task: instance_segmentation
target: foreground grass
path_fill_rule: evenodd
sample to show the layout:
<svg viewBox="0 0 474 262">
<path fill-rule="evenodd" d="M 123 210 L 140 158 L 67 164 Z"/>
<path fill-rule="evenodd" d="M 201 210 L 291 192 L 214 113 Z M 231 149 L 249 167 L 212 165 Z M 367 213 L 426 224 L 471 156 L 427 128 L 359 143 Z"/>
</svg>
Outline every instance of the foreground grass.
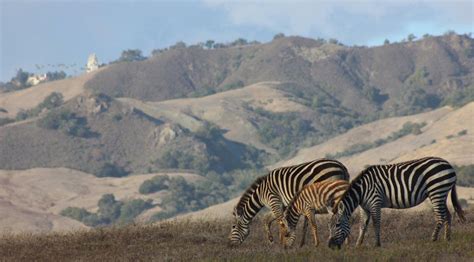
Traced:
<svg viewBox="0 0 474 262">
<path fill-rule="evenodd" d="M 31 261 L 35 260 L 60 261 L 70 260 L 81 261 L 133 261 L 153 260 L 158 261 L 211 260 L 258 261 L 265 260 L 276 261 L 305 261 L 326 260 L 339 261 L 349 260 L 364 261 L 398 261 L 402 260 L 415 261 L 474 261 L 474 222 L 472 208 L 467 216 L 468 222 L 464 224 L 453 222 L 452 242 L 447 242 L 443 239 L 437 242 L 429 241 L 434 224 L 434 219 L 431 212 L 416 213 L 408 215 L 402 213 L 384 214 L 382 222 L 382 248 L 372 248 L 373 238 L 371 227 L 363 248 L 354 248 L 351 244 L 338 251 L 330 250 L 324 241 L 320 247 L 315 248 L 308 232 L 306 247 L 284 250 L 275 244 L 271 245 L 265 242 L 261 222 L 257 220 L 252 226 L 250 236 L 240 247 L 228 247 L 227 238 L 230 228 L 230 222 L 167 222 L 149 226 L 137 225 L 118 228 L 105 228 L 94 230 L 70 233 L 5 235 L 0 238 L 0 259 L 10 261 Z M 327 239 L 327 218 L 319 219 L 321 239 Z M 358 224 L 354 224 L 352 236 L 354 240 L 358 231 Z"/>
</svg>

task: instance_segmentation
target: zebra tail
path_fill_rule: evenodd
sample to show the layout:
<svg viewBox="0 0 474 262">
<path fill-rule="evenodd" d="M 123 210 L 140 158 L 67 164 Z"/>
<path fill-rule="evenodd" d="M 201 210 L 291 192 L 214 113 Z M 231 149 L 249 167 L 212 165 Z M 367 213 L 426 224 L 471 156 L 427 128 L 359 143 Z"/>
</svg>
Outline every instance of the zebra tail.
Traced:
<svg viewBox="0 0 474 262">
<path fill-rule="evenodd" d="M 461 223 L 465 222 L 466 220 L 465 216 L 465 212 L 463 211 L 459 202 L 458 199 L 456 191 L 456 186 L 455 184 L 451 190 L 451 198 L 452 204 L 454 208 L 456 213 L 458 216 Z"/>
</svg>

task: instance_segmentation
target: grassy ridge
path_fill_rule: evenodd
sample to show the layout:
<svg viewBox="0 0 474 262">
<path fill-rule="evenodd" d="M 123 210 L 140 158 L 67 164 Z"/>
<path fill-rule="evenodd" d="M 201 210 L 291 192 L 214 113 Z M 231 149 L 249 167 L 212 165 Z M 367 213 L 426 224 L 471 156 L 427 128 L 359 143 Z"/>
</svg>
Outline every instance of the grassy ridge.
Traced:
<svg viewBox="0 0 474 262">
<path fill-rule="evenodd" d="M 166 222 L 155 225 L 144 226 L 140 225 L 106 228 L 70 233 L 5 235 L 0 238 L 0 255 L 4 260 L 19 261 L 46 260 L 50 261 L 79 260 L 87 261 L 148 260 L 168 261 L 183 260 L 225 260 L 244 261 L 277 260 L 281 261 L 348 260 L 364 261 L 369 260 L 402 260 L 431 261 L 435 260 L 450 261 L 472 261 L 474 254 L 472 247 L 474 240 L 474 219 L 471 214 L 467 214 L 468 222 L 463 225 L 454 220 L 452 231 L 452 241 L 447 243 L 444 239 L 434 243 L 429 240 L 434 224 L 434 218 L 430 211 L 409 214 L 398 212 L 383 215 L 382 222 L 382 248 L 372 248 L 373 238 L 371 226 L 364 247 L 354 248 L 352 243 L 350 247 L 345 246 L 341 251 L 334 251 L 327 248 L 325 242 L 319 247 L 314 248 L 308 231 L 306 247 L 285 250 L 276 245 L 265 243 L 261 221 L 258 220 L 252 224 L 250 237 L 239 247 L 228 247 L 226 238 L 230 229 L 230 222 Z M 318 219 L 321 239 L 327 239 L 327 217 Z M 356 238 L 358 222 L 353 226 L 352 237 Z"/>
</svg>

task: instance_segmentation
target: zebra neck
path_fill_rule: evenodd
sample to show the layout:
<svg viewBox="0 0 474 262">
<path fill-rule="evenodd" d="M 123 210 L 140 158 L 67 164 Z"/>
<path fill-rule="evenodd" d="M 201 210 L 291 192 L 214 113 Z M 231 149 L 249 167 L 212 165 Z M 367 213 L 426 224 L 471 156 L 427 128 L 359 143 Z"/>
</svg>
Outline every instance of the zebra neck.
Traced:
<svg viewBox="0 0 474 262">
<path fill-rule="evenodd" d="M 345 212 L 346 214 L 351 215 L 361 202 L 362 198 L 361 183 L 356 183 L 358 184 L 352 184 L 345 195 L 343 197 L 341 201 L 345 208 Z"/>
<path fill-rule="evenodd" d="M 249 198 L 247 202 L 244 207 L 245 211 L 243 216 L 247 223 L 250 223 L 257 214 L 262 208 L 264 206 L 260 199 L 260 197 L 259 190 L 255 190 Z"/>
<path fill-rule="evenodd" d="M 301 211 L 299 203 L 301 201 L 297 201 L 292 205 L 288 207 L 287 206 L 286 218 L 288 225 L 291 229 L 295 229 L 297 225 L 299 218 L 302 212 Z"/>
</svg>

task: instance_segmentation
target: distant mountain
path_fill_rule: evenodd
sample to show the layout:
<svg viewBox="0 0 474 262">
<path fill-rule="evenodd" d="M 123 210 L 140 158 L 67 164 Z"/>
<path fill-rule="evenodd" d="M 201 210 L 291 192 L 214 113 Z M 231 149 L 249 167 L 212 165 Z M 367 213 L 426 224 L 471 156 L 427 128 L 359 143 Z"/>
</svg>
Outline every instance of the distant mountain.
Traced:
<svg viewBox="0 0 474 262">
<path fill-rule="evenodd" d="M 417 41 L 396 43 L 373 47 L 348 47 L 300 37 L 287 37 L 276 39 L 269 43 L 210 50 L 194 47 L 168 50 L 144 61 L 138 62 L 113 64 L 86 83 L 86 87 L 113 97 L 127 97 L 147 101 L 158 101 L 184 97 L 207 90 L 217 90 L 267 81 L 277 81 L 288 84 L 287 88 L 311 100 L 316 94 L 352 111 L 363 114 L 381 111 L 386 114 L 403 113 L 414 113 L 407 111 L 414 107 L 436 107 L 442 99 L 452 92 L 465 88 L 473 84 L 474 52 L 474 40 L 466 35 L 452 35 L 429 37 Z"/>
<path fill-rule="evenodd" d="M 69 167 L 96 174 L 112 164 L 124 172 L 150 172 L 168 168 L 191 169 L 200 172 L 215 171 L 220 172 L 262 166 L 268 153 L 273 160 L 288 157 L 300 148 L 315 145 L 361 124 L 391 116 L 411 114 L 432 109 L 453 100 L 474 99 L 474 40 L 468 36 L 452 34 L 438 37 L 428 37 L 418 41 L 398 43 L 375 47 L 350 47 L 299 37 L 283 37 L 268 43 L 213 49 L 194 47 L 173 49 L 160 53 L 145 61 L 115 63 L 85 76 L 43 84 L 24 90 L 0 94 L 1 116 L 13 118 L 17 112 L 35 107 L 51 92 L 58 92 L 64 95 L 65 104 L 49 113 L 42 108 L 40 117 L 0 127 L 0 169 L 20 169 L 38 167 Z M 54 126 L 54 121 L 58 121 L 55 128 L 44 128 L 45 121 Z M 65 110 L 71 119 L 60 119 Z M 73 133 L 90 132 L 88 136 Z"/>
<path fill-rule="evenodd" d="M 40 84 L 31 88 L 0 94 L 0 169 L 5 171 L 5 177 L 16 176 L 18 170 L 41 168 L 67 168 L 100 177 L 131 177 L 135 174 L 172 173 L 180 172 L 199 174 L 207 178 L 204 188 L 212 188 L 213 197 L 202 193 L 198 208 L 225 201 L 239 193 L 257 176 L 264 174 L 263 167 L 273 168 L 323 157 L 340 158 L 354 173 L 369 164 L 394 162 L 429 155 L 445 157 L 457 165 L 473 165 L 472 112 L 474 97 L 474 41 L 470 36 L 451 34 L 410 42 L 395 43 L 376 47 L 352 47 L 299 37 L 284 37 L 266 43 L 211 49 L 192 47 L 167 50 L 143 61 L 114 63 L 82 76 Z M 163 218 L 197 209 L 193 199 L 185 199 L 185 209 L 166 210 L 166 206 L 148 210 L 140 217 L 145 220 L 163 208 Z M 48 228 L 47 221 L 62 221 L 56 209 L 51 219 L 41 220 L 42 228 Z M 5 194 L 0 200 L 4 209 L 16 208 Z M 73 204 L 95 213 L 94 207 L 69 202 L 62 205 Z M 24 204 L 16 214 L 28 212 Z M 91 192 L 96 198 L 107 191 Z M 0 186 L 9 181 L 0 179 Z M 93 178 L 94 184 L 103 178 Z"/>
</svg>

